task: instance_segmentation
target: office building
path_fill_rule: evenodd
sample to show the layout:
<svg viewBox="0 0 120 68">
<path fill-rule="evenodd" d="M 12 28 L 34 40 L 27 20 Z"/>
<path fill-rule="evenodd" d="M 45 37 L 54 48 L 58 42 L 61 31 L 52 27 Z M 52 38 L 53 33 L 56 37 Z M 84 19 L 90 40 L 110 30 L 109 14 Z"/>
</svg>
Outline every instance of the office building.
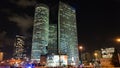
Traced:
<svg viewBox="0 0 120 68">
<path fill-rule="evenodd" d="M 48 52 L 48 54 L 58 54 L 58 50 L 57 41 L 57 25 L 55 24 L 50 24 L 49 27 L 49 43 L 47 48 Z"/>
<path fill-rule="evenodd" d="M 49 26 L 49 8 L 46 6 L 42 4 L 38 5 L 37 6 L 35 10 L 34 24 L 33 31 L 33 38 L 32 49 L 31 60 L 35 60 L 39 61 L 40 60 L 40 56 L 43 55 L 51 54 L 56 56 L 59 55 L 58 57 L 60 57 L 60 55 L 64 55 L 67 56 L 67 61 L 68 65 L 78 65 L 79 60 L 78 49 L 77 33 L 76 20 L 76 13 L 75 9 L 68 5 L 61 2 L 59 3 L 58 12 L 58 18 L 57 23 L 56 21 L 53 25 L 51 22 Z M 60 61 L 61 65 L 63 63 Z M 62 60 L 62 59 L 59 58 L 59 60 Z"/>
<path fill-rule="evenodd" d="M 78 54 L 78 47 L 77 34 L 76 19 L 76 13 L 75 9 L 68 5 L 61 2 L 59 4 L 59 9 L 58 13 L 59 11 L 58 16 L 58 46 L 59 48 L 58 49 L 61 55 L 62 54 L 66 54 L 68 57 L 68 64 L 72 64 L 70 63 L 75 64 L 73 63 L 77 64 L 79 59 Z"/>
<path fill-rule="evenodd" d="M 13 57 L 17 59 L 24 58 L 26 56 L 25 53 L 25 48 L 24 47 L 25 43 L 24 39 L 25 40 L 24 36 L 16 35 L 16 37 L 14 45 L 14 50 Z"/>
<path fill-rule="evenodd" d="M 40 56 L 43 55 L 47 54 L 46 46 L 48 46 L 48 41 L 49 27 L 49 9 L 46 5 L 42 4 L 40 4 L 36 6 L 35 11 L 34 21 L 33 32 L 32 46 L 31 59 L 31 60 L 35 60 L 39 62 L 40 62 Z"/>
</svg>

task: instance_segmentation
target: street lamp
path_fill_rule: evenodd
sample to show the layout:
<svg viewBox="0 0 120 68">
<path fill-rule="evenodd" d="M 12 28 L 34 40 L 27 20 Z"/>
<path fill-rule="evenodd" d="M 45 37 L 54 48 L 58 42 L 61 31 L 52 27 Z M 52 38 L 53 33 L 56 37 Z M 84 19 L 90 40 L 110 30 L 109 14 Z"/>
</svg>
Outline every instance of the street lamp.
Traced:
<svg viewBox="0 0 120 68">
<path fill-rule="evenodd" d="M 117 38 L 116 41 L 119 42 L 120 42 L 120 38 Z"/>
<path fill-rule="evenodd" d="M 81 46 L 79 46 L 79 49 L 82 50 L 84 48 Z"/>
<path fill-rule="evenodd" d="M 98 54 L 96 53 L 94 53 L 95 59 L 97 59 Z"/>
<path fill-rule="evenodd" d="M 82 64 L 82 54 L 83 46 L 79 46 L 80 54 L 80 60 Z"/>
</svg>

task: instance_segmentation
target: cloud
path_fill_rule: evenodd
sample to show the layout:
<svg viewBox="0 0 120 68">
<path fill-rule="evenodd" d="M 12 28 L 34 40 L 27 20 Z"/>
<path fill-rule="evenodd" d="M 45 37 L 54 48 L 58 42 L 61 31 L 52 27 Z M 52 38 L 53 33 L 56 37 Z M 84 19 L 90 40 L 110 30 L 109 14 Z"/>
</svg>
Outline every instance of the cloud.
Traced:
<svg viewBox="0 0 120 68">
<path fill-rule="evenodd" d="M 11 0 L 11 2 L 18 5 L 23 7 L 32 6 L 36 4 L 36 1 L 34 0 Z"/>
<path fill-rule="evenodd" d="M 33 24 L 33 18 L 27 15 L 21 16 L 16 15 L 9 17 L 9 20 L 15 22 L 17 25 L 21 30 L 23 32 L 27 31 L 27 29 L 29 29 Z"/>
</svg>

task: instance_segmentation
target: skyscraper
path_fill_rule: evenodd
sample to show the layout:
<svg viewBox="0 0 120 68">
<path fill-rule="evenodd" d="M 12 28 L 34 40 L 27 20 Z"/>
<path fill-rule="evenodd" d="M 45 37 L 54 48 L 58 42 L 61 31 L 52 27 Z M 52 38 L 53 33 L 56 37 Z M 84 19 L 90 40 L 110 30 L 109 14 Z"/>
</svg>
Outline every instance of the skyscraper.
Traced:
<svg viewBox="0 0 120 68">
<path fill-rule="evenodd" d="M 25 40 L 24 36 L 16 35 L 16 37 L 14 45 L 14 55 L 13 53 L 14 58 L 19 59 L 17 58 L 21 59 L 19 58 L 23 58 L 27 55 L 25 55 L 25 51 L 24 47 L 25 43 L 24 40 Z"/>
<path fill-rule="evenodd" d="M 48 45 L 48 41 L 49 27 L 49 9 L 46 5 L 42 4 L 40 4 L 36 6 L 35 11 L 34 24 L 33 28 L 33 32 L 32 47 L 31 60 L 35 60 L 39 62 L 40 62 L 40 57 L 41 55 L 45 55 L 47 53 L 46 46 Z"/>
<path fill-rule="evenodd" d="M 61 2 L 59 3 L 58 12 L 58 22 L 53 24 L 50 24 L 49 26 L 49 11 L 48 7 L 47 7 L 44 5 L 38 5 L 35 10 L 34 24 L 33 31 L 33 38 L 32 49 L 31 60 L 38 60 L 38 61 L 40 60 L 40 56 L 46 54 L 51 54 L 53 53 L 59 55 L 67 55 L 68 57 L 68 63 L 69 65 L 72 64 L 78 65 L 79 56 L 78 54 L 77 35 L 76 18 L 76 13 L 75 9 L 68 5 Z"/>
<path fill-rule="evenodd" d="M 59 11 L 58 16 L 58 45 L 59 49 L 58 47 L 60 54 L 66 54 L 68 57 L 68 64 L 69 64 L 73 63 L 78 64 L 78 59 L 79 61 L 78 57 L 79 59 L 78 54 L 78 49 L 77 34 L 76 19 L 76 14 L 75 9 L 68 5 L 61 2 L 59 4 L 59 9 L 58 13 Z"/>
<path fill-rule="evenodd" d="M 48 50 L 49 55 L 50 54 L 55 53 L 53 54 L 58 54 L 58 50 L 57 41 L 57 24 L 50 24 L 49 27 L 49 43 L 47 48 Z"/>
</svg>

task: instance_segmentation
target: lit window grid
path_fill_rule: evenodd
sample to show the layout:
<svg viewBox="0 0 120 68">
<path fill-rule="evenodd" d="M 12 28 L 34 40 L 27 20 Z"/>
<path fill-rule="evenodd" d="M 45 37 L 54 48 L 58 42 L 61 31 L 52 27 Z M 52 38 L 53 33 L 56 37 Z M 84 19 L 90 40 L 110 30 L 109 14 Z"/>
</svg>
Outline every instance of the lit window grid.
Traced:
<svg viewBox="0 0 120 68">
<path fill-rule="evenodd" d="M 23 58 L 24 46 L 25 42 L 24 44 L 24 37 L 22 36 L 16 35 L 16 40 L 14 46 L 15 44 L 14 54 L 13 54 L 15 58 Z"/>
<path fill-rule="evenodd" d="M 40 55 L 43 55 L 47 53 L 46 47 L 48 44 L 48 39 L 49 25 L 49 11 L 48 7 L 44 6 L 40 6 L 42 5 L 38 6 L 37 6 L 35 10 L 34 23 L 33 32 L 33 36 L 32 43 L 33 41 L 32 46 L 32 54 L 30 55 L 32 55 L 31 59 L 38 59 L 39 58 L 40 60 Z M 41 50 L 36 54 L 34 54 L 35 49 L 36 50 Z"/>
<path fill-rule="evenodd" d="M 48 51 L 50 54 L 55 53 L 53 54 L 57 54 L 58 50 L 57 52 L 58 48 L 57 50 L 57 25 L 53 24 L 52 23 L 49 27 L 49 38 Z"/>
<path fill-rule="evenodd" d="M 72 9 L 74 8 L 72 8 L 68 5 L 61 3 L 60 2 L 59 11 L 59 16 L 60 16 L 58 20 L 59 20 L 58 26 L 60 27 L 58 27 L 60 31 L 58 31 L 60 35 L 59 38 L 60 36 L 59 47 L 60 52 L 64 54 L 66 51 L 67 49 L 67 53 L 66 53 L 68 56 L 68 64 L 72 63 L 71 62 L 70 58 L 71 59 L 73 56 L 75 58 L 75 62 L 79 61 L 78 60 L 78 56 L 77 41 L 77 30 L 76 23 L 75 10 Z M 77 62 L 76 64 L 78 64 Z"/>
</svg>

